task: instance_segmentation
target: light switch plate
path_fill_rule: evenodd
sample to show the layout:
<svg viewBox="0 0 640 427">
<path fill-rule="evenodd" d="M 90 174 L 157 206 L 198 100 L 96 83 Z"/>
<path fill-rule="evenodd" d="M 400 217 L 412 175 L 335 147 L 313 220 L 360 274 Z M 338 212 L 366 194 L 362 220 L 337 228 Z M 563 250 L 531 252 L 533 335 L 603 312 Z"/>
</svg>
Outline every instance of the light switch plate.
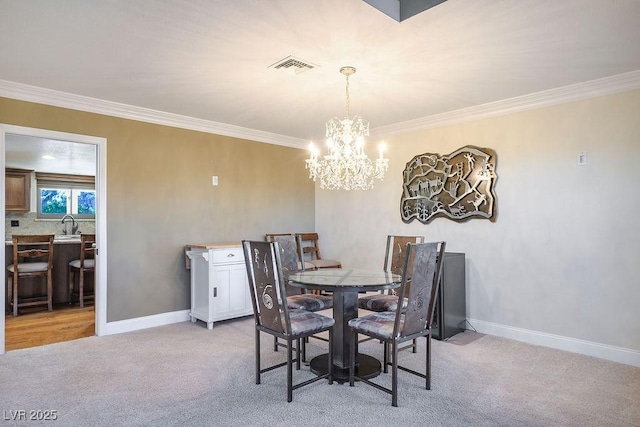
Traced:
<svg viewBox="0 0 640 427">
<path fill-rule="evenodd" d="M 217 186 L 218 184 L 218 176 L 212 176 L 212 184 L 213 186 Z"/>
<path fill-rule="evenodd" d="M 588 153 L 586 152 L 580 152 L 578 155 L 577 161 L 577 165 L 587 165 L 588 163 Z"/>
</svg>

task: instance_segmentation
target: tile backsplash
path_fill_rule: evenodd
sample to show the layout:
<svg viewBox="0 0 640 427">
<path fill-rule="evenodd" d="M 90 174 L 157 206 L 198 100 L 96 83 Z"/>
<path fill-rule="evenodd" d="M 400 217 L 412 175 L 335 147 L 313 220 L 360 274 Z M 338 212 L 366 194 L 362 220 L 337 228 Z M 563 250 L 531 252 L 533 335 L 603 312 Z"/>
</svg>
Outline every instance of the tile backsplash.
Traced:
<svg viewBox="0 0 640 427">
<path fill-rule="evenodd" d="M 12 234 L 55 234 L 57 235 L 64 234 L 64 225 L 58 220 L 38 220 L 36 212 L 21 213 L 11 212 L 5 212 L 5 239 L 11 239 Z M 95 220 L 91 220 L 77 219 L 79 233 L 95 233 Z M 19 221 L 19 226 L 11 227 L 11 220 Z M 67 228 L 71 230 L 71 224 L 67 224 Z"/>
</svg>

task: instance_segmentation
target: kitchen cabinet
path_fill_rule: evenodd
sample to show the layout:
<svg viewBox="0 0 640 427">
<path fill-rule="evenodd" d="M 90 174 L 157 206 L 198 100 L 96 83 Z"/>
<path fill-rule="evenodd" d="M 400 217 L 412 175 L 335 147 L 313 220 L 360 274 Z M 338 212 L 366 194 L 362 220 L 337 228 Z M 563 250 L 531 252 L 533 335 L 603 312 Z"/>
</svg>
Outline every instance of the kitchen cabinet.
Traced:
<svg viewBox="0 0 640 427">
<path fill-rule="evenodd" d="M 30 211 L 31 173 L 34 171 L 28 170 L 7 168 L 5 171 L 5 211 L 26 212 Z"/>
<path fill-rule="evenodd" d="M 207 245 L 188 245 L 186 254 L 189 259 L 191 294 L 191 307 L 189 315 L 193 323 L 199 320 L 206 322 L 208 329 L 212 329 L 214 322 L 253 314 L 245 263 L 241 244 L 209 244 Z"/>
<path fill-rule="evenodd" d="M 436 304 L 434 311 L 434 316 L 431 328 L 433 338 L 439 340 L 445 340 L 458 333 L 464 331 L 466 319 L 465 272 L 465 253 L 453 253 L 445 252 Z"/>
</svg>

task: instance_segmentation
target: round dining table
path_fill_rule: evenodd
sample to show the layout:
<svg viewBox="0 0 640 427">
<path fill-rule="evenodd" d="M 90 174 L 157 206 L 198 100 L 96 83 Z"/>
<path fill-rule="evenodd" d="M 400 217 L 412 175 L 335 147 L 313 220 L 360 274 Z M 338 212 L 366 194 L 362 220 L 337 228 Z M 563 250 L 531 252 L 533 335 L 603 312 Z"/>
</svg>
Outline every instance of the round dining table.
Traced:
<svg viewBox="0 0 640 427">
<path fill-rule="evenodd" d="M 335 321 L 333 336 L 333 351 L 334 379 L 340 383 L 348 382 L 349 372 L 350 347 L 352 338 L 348 324 L 351 319 L 358 317 L 358 296 L 360 292 L 377 291 L 395 288 L 401 285 L 401 276 L 380 270 L 370 269 L 332 268 L 322 268 L 324 269 L 302 271 L 286 276 L 291 286 L 297 287 L 309 290 L 319 290 L 332 293 L 333 297 L 333 317 Z M 377 376 L 381 371 L 381 364 L 379 360 L 366 354 L 359 354 L 357 348 L 358 343 L 356 342 L 356 357 L 355 372 L 357 376 L 368 379 Z M 314 357 L 310 362 L 310 370 L 319 375 L 327 372 L 328 353 Z"/>
</svg>

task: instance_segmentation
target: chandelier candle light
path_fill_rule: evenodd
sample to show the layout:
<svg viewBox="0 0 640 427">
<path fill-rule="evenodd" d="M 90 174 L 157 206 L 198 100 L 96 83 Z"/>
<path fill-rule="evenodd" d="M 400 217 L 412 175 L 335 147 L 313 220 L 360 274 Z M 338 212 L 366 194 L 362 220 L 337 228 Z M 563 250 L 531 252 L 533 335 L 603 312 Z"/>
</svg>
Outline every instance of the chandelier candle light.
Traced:
<svg viewBox="0 0 640 427">
<path fill-rule="evenodd" d="M 359 116 L 349 117 L 350 98 L 349 93 L 349 77 L 357 70 L 353 67 L 342 67 L 340 71 L 346 78 L 346 113 L 344 119 L 333 118 L 326 123 L 326 135 L 329 154 L 324 155 L 322 159 L 318 159 L 318 149 L 311 142 L 309 146 L 310 158 L 306 160 L 306 167 L 309 171 L 309 177 L 315 181 L 319 178 L 321 189 L 365 190 L 373 188 L 374 178 L 382 180 L 388 168 L 388 159 L 384 158 L 384 142 L 379 145 L 379 158 L 375 160 L 375 164 L 364 152 L 365 137 L 369 137 L 369 122 Z"/>
</svg>

